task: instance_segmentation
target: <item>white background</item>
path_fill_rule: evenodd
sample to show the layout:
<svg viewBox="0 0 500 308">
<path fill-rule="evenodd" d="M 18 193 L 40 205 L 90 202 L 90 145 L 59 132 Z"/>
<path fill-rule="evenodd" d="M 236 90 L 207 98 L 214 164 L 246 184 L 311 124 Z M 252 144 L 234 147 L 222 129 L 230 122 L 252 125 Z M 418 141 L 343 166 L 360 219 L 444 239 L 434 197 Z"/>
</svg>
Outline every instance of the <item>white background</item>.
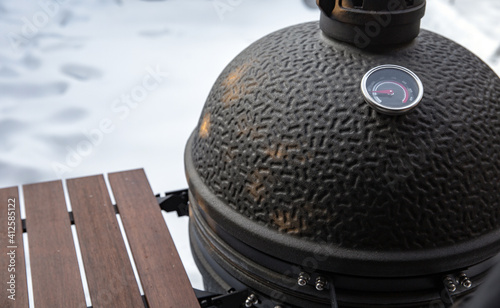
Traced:
<svg viewBox="0 0 500 308">
<path fill-rule="evenodd" d="M 36 1 L 0 0 L 0 187 L 140 168 L 145 168 L 155 194 L 187 187 L 183 167 L 183 150 L 189 135 L 196 125 L 204 102 L 215 79 L 231 59 L 252 42 L 268 33 L 290 25 L 319 19 L 319 12 L 308 8 L 299 0 L 183 0 L 155 1 L 67 0 L 55 5 L 53 0 Z M 478 55 L 499 73 L 500 35 L 500 2 L 493 0 L 466 1 L 429 0 L 422 26 L 455 40 Z M 202 289 L 201 280 L 190 254 L 187 235 L 187 219 L 178 219 L 175 214 L 168 214 L 166 219 L 193 285 Z M 126 115 L 112 108 L 123 95 L 130 95 L 148 74 L 148 69 L 159 70 L 166 75 L 156 89 L 146 93 L 147 97 Z M 82 155 L 68 166 L 67 157 L 87 140 L 84 133 L 98 128 L 103 118 L 112 123 L 114 130 L 101 138 Z M 69 167 L 61 173 L 61 165 Z M 44 10 L 42 3 L 51 3 Z M 59 166 L 59 173 L 54 170 L 54 165 Z"/>
</svg>

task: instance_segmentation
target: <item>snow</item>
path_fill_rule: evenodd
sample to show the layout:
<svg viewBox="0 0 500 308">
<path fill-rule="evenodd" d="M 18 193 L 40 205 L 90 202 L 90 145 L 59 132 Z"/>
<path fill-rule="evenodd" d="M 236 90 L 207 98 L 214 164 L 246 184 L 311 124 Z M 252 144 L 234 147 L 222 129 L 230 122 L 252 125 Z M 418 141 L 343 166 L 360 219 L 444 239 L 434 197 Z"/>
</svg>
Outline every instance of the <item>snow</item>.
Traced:
<svg viewBox="0 0 500 308">
<path fill-rule="evenodd" d="M 457 0 L 454 6 L 450 7 L 448 1 L 427 1 L 427 8 L 426 15 L 422 21 L 422 27 L 431 30 L 454 40 L 458 43 L 466 47 L 495 69 L 498 75 L 500 71 L 500 63 L 497 62 L 499 55 L 494 56 L 498 48 L 500 48 L 500 34 L 499 27 L 493 26 L 500 15 L 500 7 L 499 2 L 492 0 L 475 1 L 474 4 L 484 4 L 488 3 L 492 4 L 492 9 L 490 10 L 489 21 L 485 23 L 484 20 L 488 20 L 488 16 L 485 16 L 481 10 L 474 10 L 470 11 L 470 9 L 480 7 L 470 5 L 471 1 Z M 464 16 L 468 16 L 467 20 Z"/>
<path fill-rule="evenodd" d="M 110 0 L 43 0 L 38 2 L 23 0 L 2 0 L 0 7 L 0 187 L 119 171 L 144 167 L 155 194 L 187 187 L 184 175 L 183 152 L 187 139 L 196 125 L 207 94 L 218 75 L 231 59 L 252 42 L 268 33 L 290 25 L 318 19 L 318 11 L 309 9 L 300 0 L 209 0 L 130 1 Z M 422 22 L 423 27 L 453 39 L 473 51 L 499 73 L 500 69 L 500 27 L 495 26 L 500 12 L 500 4 L 495 0 L 477 0 L 470 9 L 470 1 L 456 0 L 454 4 L 444 0 L 432 0 L 427 2 L 427 12 Z M 166 220 L 192 283 L 196 288 L 202 288 L 202 281 L 191 257 L 187 235 L 187 218 L 177 218 L 175 214 L 166 214 Z"/>
</svg>

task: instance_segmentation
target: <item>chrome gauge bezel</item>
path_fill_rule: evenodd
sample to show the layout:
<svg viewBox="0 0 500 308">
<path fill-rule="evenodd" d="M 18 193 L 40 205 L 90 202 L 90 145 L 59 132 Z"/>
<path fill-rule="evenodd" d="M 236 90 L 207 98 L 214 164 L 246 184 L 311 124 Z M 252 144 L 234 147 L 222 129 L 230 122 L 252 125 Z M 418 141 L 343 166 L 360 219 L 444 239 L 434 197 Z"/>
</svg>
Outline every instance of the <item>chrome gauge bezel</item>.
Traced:
<svg viewBox="0 0 500 308">
<path fill-rule="evenodd" d="M 415 73 L 408 69 L 404 67 L 398 65 L 388 64 L 377 66 L 368 71 L 363 77 L 361 81 L 361 88 L 365 101 L 376 110 L 382 113 L 392 115 L 399 115 L 404 114 L 415 108 L 421 101 L 423 97 L 424 91 L 423 85 L 419 77 Z M 416 83 L 418 88 L 415 99 L 409 104 L 404 106 L 398 107 L 393 107 L 387 106 L 381 103 L 374 99 L 373 94 L 370 94 L 370 90 L 368 88 L 368 81 L 371 76 L 375 73 L 387 69 L 395 69 L 400 71 L 407 75 Z"/>
</svg>

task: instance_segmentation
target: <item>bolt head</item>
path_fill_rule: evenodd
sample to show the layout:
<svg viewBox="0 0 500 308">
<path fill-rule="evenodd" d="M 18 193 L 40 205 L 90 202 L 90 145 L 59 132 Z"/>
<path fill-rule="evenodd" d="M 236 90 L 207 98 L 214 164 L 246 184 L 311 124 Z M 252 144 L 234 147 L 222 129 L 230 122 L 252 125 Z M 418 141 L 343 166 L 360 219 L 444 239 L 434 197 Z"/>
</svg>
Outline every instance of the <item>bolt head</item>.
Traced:
<svg viewBox="0 0 500 308">
<path fill-rule="evenodd" d="M 466 280 L 463 280 L 461 284 L 463 284 L 461 285 L 468 289 L 469 288 L 471 288 L 472 284 L 472 282 L 468 279 L 464 279 Z"/>
<path fill-rule="evenodd" d="M 326 285 L 326 282 L 324 278 L 322 277 L 318 277 L 317 279 L 316 277 L 316 282 L 315 286 L 318 291 L 323 291 Z"/>
<path fill-rule="evenodd" d="M 306 286 L 308 281 L 309 281 L 310 277 L 307 273 L 303 272 L 302 271 L 299 275 L 297 282 L 299 286 Z"/>
<path fill-rule="evenodd" d="M 245 307 L 249 308 L 254 306 L 254 305 L 258 304 L 258 299 L 256 295 L 254 294 L 250 294 L 252 295 L 249 295 L 245 302 Z"/>
<path fill-rule="evenodd" d="M 452 283 L 448 285 L 448 290 L 451 292 L 455 292 L 457 288 L 455 284 Z"/>
</svg>

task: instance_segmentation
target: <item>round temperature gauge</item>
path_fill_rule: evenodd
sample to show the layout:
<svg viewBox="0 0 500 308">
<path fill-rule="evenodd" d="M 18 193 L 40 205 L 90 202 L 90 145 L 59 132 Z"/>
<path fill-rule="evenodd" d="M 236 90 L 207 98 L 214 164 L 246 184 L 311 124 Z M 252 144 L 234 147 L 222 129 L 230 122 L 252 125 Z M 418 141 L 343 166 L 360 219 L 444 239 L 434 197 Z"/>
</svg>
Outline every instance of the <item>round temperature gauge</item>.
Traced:
<svg viewBox="0 0 500 308">
<path fill-rule="evenodd" d="M 387 64 L 375 67 L 368 71 L 364 76 L 361 82 L 361 88 L 366 102 L 378 111 L 382 113 L 394 115 L 402 114 L 411 110 L 419 104 L 423 96 L 423 85 L 417 75 L 408 69 L 400 66 Z"/>
</svg>

